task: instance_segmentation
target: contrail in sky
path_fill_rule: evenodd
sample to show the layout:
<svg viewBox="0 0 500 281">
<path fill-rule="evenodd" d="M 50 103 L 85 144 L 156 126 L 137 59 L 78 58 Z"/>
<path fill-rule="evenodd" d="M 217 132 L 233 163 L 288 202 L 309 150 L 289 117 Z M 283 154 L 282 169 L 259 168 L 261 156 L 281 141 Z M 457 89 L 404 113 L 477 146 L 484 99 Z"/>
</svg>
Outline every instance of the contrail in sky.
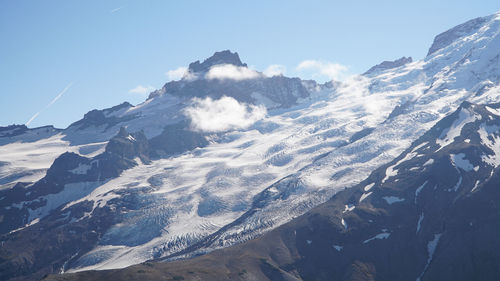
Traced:
<svg viewBox="0 0 500 281">
<path fill-rule="evenodd" d="M 36 113 L 27 121 L 25 125 L 28 126 L 31 122 L 35 120 L 41 112 L 47 109 L 54 104 L 57 100 L 61 98 L 66 91 L 72 86 L 73 82 L 71 82 L 48 104 L 41 110 Z"/>
<path fill-rule="evenodd" d="M 111 10 L 110 13 L 114 13 L 124 8 L 126 6 L 122 6 Z"/>
</svg>

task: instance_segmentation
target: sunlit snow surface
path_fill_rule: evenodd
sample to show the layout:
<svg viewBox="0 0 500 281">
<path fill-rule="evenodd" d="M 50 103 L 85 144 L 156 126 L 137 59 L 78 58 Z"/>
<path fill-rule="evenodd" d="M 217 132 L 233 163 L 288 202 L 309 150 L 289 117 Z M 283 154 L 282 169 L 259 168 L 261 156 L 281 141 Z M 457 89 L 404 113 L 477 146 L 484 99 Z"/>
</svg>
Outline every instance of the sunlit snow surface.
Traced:
<svg viewBox="0 0 500 281">
<path fill-rule="evenodd" d="M 71 146 L 69 142 L 64 140 L 64 135 L 60 134 L 56 134 L 47 138 L 43 138 L 32 142 L 24 142 L 17 140 L 11 143 L 0 145 L 0 188 L 7 187 L 9 183 L 20 182 L 34 182 L 42 178 L 49 167 L 58 156 L 67 151 L 75 152 L 90 157 L 100 153 L 104 150 L 105 142 L 100 142 L 89 144 Z"/>
<path fill-rule="evenodd" d="M 353 76 L 334 89 L 317 92 L 291 109 L 270 110 L 267 117 L 245 130 L 228 132 L 222 136 L 214 136 L 210 145 L 175 157 L 154 161 L 148 165 L 141 165 L 125 171 L 121 176 L 102 185 L 76 202 L 87 200 L 94 202 L 95 209 L 118 200 L 126 192 L 137 190 L 137 208 L 122 216 L 124 220 L 110 229 L 104 236 L 99 246 L 79 259 L 69 271 L 118 268 L 174 253 L 229 224 L 249 210 L 255 196 L 285 177 L 290 177 L 266 191 L 272 194 L 287 193 L 245 218 L 244 223 L 227 228 L 213 245 L 201 252 L 247 240 L 286 222 L 324 201 L 340 190 L 355 185 L 367 177 L 374 169 L 398 156 L 415 140 L 442 118 L 455 110 L 465 100 L 479 104 L 500 102 L 500 88 L 497 84 L 500 72 L 498 59 L 500 51 L 500 19 L 494 15 L 477 33 L 467 34 L 422 60 L 394 69 L 365 76 Z M 117 115 L 138 114 L 141 118 L 132 120 L 127 130 L 134 131 L 142 129 L 141 124 L 154 124 L 144 129 L 149 137 L 159 134 L 163 126 L 181 118 L 182 102 L 166 94 L 122 112 L 112 113 Z M 478 118 L 465 111 L 451 128 L 442 128 L 441 147 L 451 144 L 463 125 Z M 88 138 L 87 144 L 102 141 L 88 129 L 77 136 Z M 487 135 L 491 129 L 484 125 L 481 140 L 492 147 L 498 147 Z M 497 166 L 500 161 L 500 151 L 497 156 L 485 156 L 484 161 Z M 76 147 L 64 144 L 50 154 L 52 159 L 64 149 L 72 150 Z M 387 181 L 398 172 L 396 164 L 386 171 Z M 21 158 L 13 156 L 5 161 L 20 167 Z M 355 134 L 371 128 L 376 128 L 358 140 Z M 296 185 L 292 192 L 284 187 L 293 179 Z M 363 199 L 369 196 L 373 185 L 367 185 Z M 462 169 L 469 168 L 464 162 L 457 162 Z M 47 158 L 41 168 L 46 169 L 50 164 Z M 411 152 L 405 156 L 412 157 L 417 153 Z M 84 172 L 84 166 L 74 172 Z M 1 146 L 6 151 L 11 149 Z"/>
</svg>

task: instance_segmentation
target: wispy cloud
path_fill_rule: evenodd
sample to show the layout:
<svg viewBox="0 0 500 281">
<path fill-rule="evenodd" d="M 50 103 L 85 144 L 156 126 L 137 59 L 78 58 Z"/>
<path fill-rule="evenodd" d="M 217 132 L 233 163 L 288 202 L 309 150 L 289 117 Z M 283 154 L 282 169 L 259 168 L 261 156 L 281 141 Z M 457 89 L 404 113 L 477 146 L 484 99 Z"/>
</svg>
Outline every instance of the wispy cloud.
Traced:
<svg viewBox="0 0 500 281">
<path fill-rule="evenodd" d="M 326 77 L 331 80 L 344 80 L 348 75 L 348 67 L 341 64 L 330 62 L 321 61 L 315 60 L 305 60 L 300 63 L 296 68 L 297 71 L 302 72 L 306 72 L 314 78 Z"/>
<path fill-rule="evenodd" d="M 179 80 L 188 74 L 188 68 L 186 67 L 179 67 L 176 69 L 167 71 L 165 74 L 170 81 L 173 80 Z"/>
<path fill-rule="evenodd" d="M 115 13 L 124 8 L 126 6 L 122 6 L 111 10 L 110 11 L 111 14 Z"/>
<path fill-rule="evenodd" d="M 155 88 L 151 86 L 146 86 L 138 85 L 138 86 L 134 88 L 129 90 L 129 93 L 137 94 L 141 95 L 145 95 L 155 90 Z"/>
<path fill-rule="evenodd" d="M 257 72 L 246 67 L 241 67 L 230 64 L 222 64 L 218 65 L 212 66 L 208 72 L 205 76 L 205 78 L 210 79 L 216 79 L 223 80 L 223 79 L 240 80 L 254 79 L 262 76 Z"/>
<path fill-rule="evenodd" d="M 73 82 L 71 82 L 54 98 L 41 110 L 36 113 L 27 121 L 25 125 L 28 126 L 29 126 L 31 122 L 32 122 L 38 117 L 41 112 L 47 109 L 60 99 L 69 89 L 72 86 Z"/>
<path fill-rule="evenodd" d="M 268 66 L 263 72 L 266 76 L 271 77 L 275 76 L 284 75 L 286 72 L 286 67 L 282 65 L 277 64 L 273 64 L 273 65 Z"/>
<path fill-rule="evenodd" d="M 248 127 L 257 121 L 265 117 L 267 112 L 264 106 L 249 105 L 244 103 L 239 103 L 235 98 L 224 96 L 218 100 L 214 100 L 209 97 L 203 99 L 197 98 L 193 99 L 193 105 L 184 109 L 184 114 L 191 119 L 191 127 L 194 131 L 213 132 L 221 132 L 236 129 L 240 129 Z"/>
</svg>

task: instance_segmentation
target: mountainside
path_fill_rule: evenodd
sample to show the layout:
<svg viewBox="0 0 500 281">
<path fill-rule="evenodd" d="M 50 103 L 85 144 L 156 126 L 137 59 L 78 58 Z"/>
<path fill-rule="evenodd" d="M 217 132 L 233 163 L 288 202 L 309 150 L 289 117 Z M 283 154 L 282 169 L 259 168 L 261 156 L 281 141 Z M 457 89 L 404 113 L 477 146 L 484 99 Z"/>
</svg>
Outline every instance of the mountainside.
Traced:
<svg viewBox="0 0 500 281">
<path fill-rule="evenodd" d="M 47 127 L 31 129 L 21 126 L 0 127 L 0 269 L 0 279 L 35 279 L 50 273 L 122 268 L 154 259 L 165 261 L 196 256 L 236 244 L 240 245 L 187 261 L 136 266 L 127 270 L 71 275 L 66 278 L 112 278 L 104 274 L 137 274 L 145 271 L 182 273 L 183 268 L 193 268 L 196 277 L 209 268 L 214 280 L 222 275 L 242 279 L 325 279 L 329 276 L 345 276 L 344 280 L 407 279 L 435 280 L 438 275 L 451 276 L 433 265 L 446 262 L 453 248 L 442 249 L 443 242 L 455 246 L 477 239 L 496 245 L 490 239 L 497 232 L 484 222 L 495 219 L 495 195 L 494 184 L 497 179 L 500 85 L 500 13 L 468 22 L 436 36 L 427 58 L 414 62 L 409 58 L 379 64 L 365 73 L 343 81 L 324 84 L 281 76 L 268 77 L 241 62 L 237 53 L 222 50 L 204 61 L 191 63 L 182 80 L 168 82 L 140 105 L 124 103 L 108 109 L 91 111 L 64 130 Z M 467 223 L 491 211 L 486 221 L 477 222 L 485 231 L 470 233 L 470 239 L 453 236 L 465 231 Z M 454 265 L 466 274 L 488 269 L 476 266 L 464 267 L 467 261 L 456 259 Z M 477 249 L 466 254 L 485 256 L 486 246 L 478 242 Z M 491 255 L 491 269 L 495 266 L 495 254 Z M 467 209 L 474 209 L 470 216 L 462 213 Z M 395 263 L 403 270 L 391 270 Z"/>
<path fill-rule="evenodd" d="M 500 103 L 484 106 L 464 102 L 457 111 L 440 121 L 393 161 L 375 170 L 370 176 L 355 187 L 338 192 L 333 198 L 303 215 L 255 240 L 189 260 L 166 263 L 147 263 L 120 270 L 89 272 L 50 277 L 44 280 L 132 280 L 170 278 L 177 280 L 248 280 L 474 280 L 496 280 L 500 273 L 500 243 L 497 238 L 500 233 L 500 192 L 498 188 L 500 181 L 499 161 L 500 149 Z"/>
</svg>

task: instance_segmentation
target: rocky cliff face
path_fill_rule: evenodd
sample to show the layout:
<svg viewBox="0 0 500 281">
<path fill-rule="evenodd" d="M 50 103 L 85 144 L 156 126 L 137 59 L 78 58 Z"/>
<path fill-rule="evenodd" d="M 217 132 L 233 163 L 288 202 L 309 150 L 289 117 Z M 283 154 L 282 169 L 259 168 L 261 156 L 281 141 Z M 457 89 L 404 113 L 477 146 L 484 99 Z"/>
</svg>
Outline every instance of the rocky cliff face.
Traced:
<svg viewBox="0 0 500 281">
<path fill-rule="evenodd" d="M 248 64 L 242 63 L 237 52 L 233 53 L 229 50 L 223 50 L 225 51 L 215 52 L 214 55 L 200 63 L 200 61 L 196 61 L 189 64 L 188 71 L 191 73 L 205 73 L 209 71 L 211 67 L 217 65 L 228 64 L 233 65 L 239 67 L 247 67 Z"/>
<path fill-rule="evenodd" d="M 232 97 L 241 102 L 256 104 L 262 104 L 269 108 L 287 108 L 297 103 L 298 99 L 309 97 L 310 93 L 300 79 L 281 76 L 267 77 L 261 73 L 248 68 L 246 64 L 242 63 L 237 53 L 233 53 L 228 50 L 225 51 L 217 52 L 211 57 L 207 59 L 202 63 L 198 61 L 191 63 L 185 76 L 179 81 L 173 81 L 165 84 L 162 89 L 155 91 L 150 94 L 149 99 L 166 94 L 182 97 L 194 98 L 192 97 L 204 98 L 209 97 L 214 99 L 218 99 L 224 96 Z M 211 75 L 211 70 L 215 70 L 217 75 Z"/>
</svg>

